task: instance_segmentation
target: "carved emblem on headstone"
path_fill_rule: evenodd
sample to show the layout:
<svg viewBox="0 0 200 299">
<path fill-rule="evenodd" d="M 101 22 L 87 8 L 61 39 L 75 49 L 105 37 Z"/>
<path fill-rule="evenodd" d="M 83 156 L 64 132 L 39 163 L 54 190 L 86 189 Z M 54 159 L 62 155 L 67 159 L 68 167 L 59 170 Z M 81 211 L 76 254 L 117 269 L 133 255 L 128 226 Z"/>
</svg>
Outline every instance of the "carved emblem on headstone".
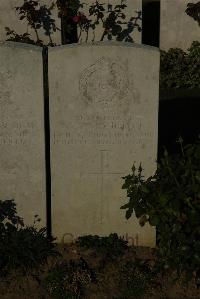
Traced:
<svg viewBox="0 0 200 299">
<path fill-rule="evenodd" d="M 103 57 L 98 60 L 92 65 L 85 69 L 81 74 L 79 82 L 79 86 L 81 97 L 87 104 L 96 104 L 101 107 L 104 108 L 111 106 L 120 105 L 124 100 L 127 96 L 129 92 L 129 78 L 128 78 L 126 65 L 125 65 L 120 61 L 116 59 L 112 59 L 107 57 Z"/>
</svg>

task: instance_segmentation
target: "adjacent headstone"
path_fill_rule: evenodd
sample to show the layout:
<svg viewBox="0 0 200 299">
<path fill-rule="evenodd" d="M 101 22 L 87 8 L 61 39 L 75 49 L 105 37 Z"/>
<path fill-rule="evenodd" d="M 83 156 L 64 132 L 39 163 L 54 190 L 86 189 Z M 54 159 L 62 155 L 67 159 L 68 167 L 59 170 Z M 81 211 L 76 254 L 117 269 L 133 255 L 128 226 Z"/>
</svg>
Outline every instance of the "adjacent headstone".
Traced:
<svg viewBox="0 0 200 299">
<path fill-rule="evenodd" d="M 105 10 L 98 9 L 100 14 L 101 12 L 103 21 L 107 20 L 112 25 L 110 29 L 111 29 L 108 35 L 105 35 L 105 29 L 102 22 L 101 17 L 98 21 L 99 23 L 95 25 L 95 29 L 90 28 L 88 32 L 85 31 L 84 28 L 78 30 L 79 39 L 79 43 L 88 42 L 98 42 L 103 38 L 104 41 L 110 40 L 111 41 L 124 41 L 132 42 L 141 43 L 142 16 L 142 0 L 135 0 L 137 1 L 129 0 L 112 0 L 102 1 L 87 0 L 81 1 L 83 4 L 83 8 L 80 8 L 80 12 L 82 12 L 91 22 L 91 24 L 95 24 L 95 21 L 97 21 L 97 13 L 98 7 L 93 5 L 97 4 L 102 4 L 101 8 Z M 91 15 L 89 12 L 92 6 L 95 10 L 96 14 Z M 119 11 L 119 7 L 116 6 L 122 5 L 127 5 Z M 115 19 L 113 18 L 113 14 L 114 10 L 117 13 L 114 15 L 118 17 Z"/>
<path fill-rule="evenodd" d="M 168 50 L 170 48 L 180 48 L 186 51 L 190 47 L 191 43 L 196 40 L 199 41 L 200 39 L 200 27 L 197 21 L 194 21 L 194 19 L 186 14 L 185 10 L 187 9 L 187 3 L 198 3 L 194 0 L 161 0 L 161 6 L 160 27 L 160 48 L 164 50 Z"/>
<path fill-rule="evenodd" d="M 61 241 L 65 234 L 73 238 L 82 235 L 90 234 L 107 235 L 113 231 L 130 240 L 136 245 L 155 246 L 155 228 L 147 225 L 141 228 L 136 217 L 126 220 L 124 210 L 120 210 L 120 206 L 127 202 L 126 193 L 122 188 L 123 181 L 122 177 L 130 173 L 133 162 L 137 167 L 141 161 L 146 176 L 152 175 L 156 169 L 157 149 L 158 113 L 159 85 L 159 52 L 156 48 L 134 44 L 118 42 L 119 43 L 102 42 L 91 44 L 85 44 L 74 46 L 62 46 L 49 49 L 49 83 L 51 134 L 52 199 L 52 224 L 53 234 Z"/>
<path fill-rule="evenodd" d="M 43 84 L 43 72 L 42 49 L 39 47 L 13 42 L 1 42 L 0 45 L 0 200 L 10 199 L 14 199 L 17 205 L 17 211 L 20 216 L 24 218 L 25 224 L 33 224 L 34 215 L 38 214 L 41 218 L 41 226 L 46 225 L 46 208 L 45 185 L 45 158 L 44 135 L 44 107 Z"/>
<path fill-rule="evenodd" d="M 11 0 L 7 1 L 0 1 L 0 41 L 5 41 L 11 37 L 6 35 L 7 32 L 4 27 L 8 27 L 16 33 L 20 35 L 24 34 L 26 32 L 31 35 L 29 37 L 35 41 L 38 39 L 34 30 L 30 25 L 28 26 L 28 22 L 26 18 L 20 21 L 20 17 L 19 10 L 17 12 L 16 7 L 20 7 L 26 2 L 23 0 Z M 37 30 L 39 38 L 45 43 L 43 44 L 48 44 L 50 41 L 49 35 L 45 34 L 45 30 L 43 27 L 43 23 L 41 23 L 42 27 Z M 59 30 L 53 31 L 51 26 L 51 36 L 52 42 L 57 44 L 57 45 L 61 44 L 61 34 Z M 55 20 L 56 27 L 60 29 L 60 18 L 58 18 L 58 11 L 55 7 L 51 12 L 50 18 Z M 49 0 L 41 0 L 37 1 L 40 4 L 36 8 L 37 11 L 41 6 L 45 6 L 45 8 L 49 8 L 53 1 Z M 48 23 L 47 17 L 44 21 L 46 20 L 45 27 L 47 28 Z"/>
</svg>

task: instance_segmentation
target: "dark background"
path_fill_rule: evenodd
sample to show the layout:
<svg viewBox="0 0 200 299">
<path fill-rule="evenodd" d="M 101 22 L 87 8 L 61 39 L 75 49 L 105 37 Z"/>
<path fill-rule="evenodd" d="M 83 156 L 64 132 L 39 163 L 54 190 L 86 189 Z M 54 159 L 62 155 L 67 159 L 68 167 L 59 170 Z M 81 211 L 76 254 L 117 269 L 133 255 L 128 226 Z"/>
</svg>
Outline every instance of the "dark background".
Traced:
<svg viewBox="0 0 200 299">
<path fill-rule="evenodd" d="M 163 147 L 165 146 L 169 153 L 176 153 L 180 151 L 180 145 L 176 141 L 180 136 L 182 137 L 184 144 L 191 143 L 195 142 L 200 134 L 200 89 L 194 90 L 187 90 L 181 89 L 179 90 L 161 90 L 160 93 L 159 109 L 158 142 L 158 161 L 163 151 Z"/>
</svg>

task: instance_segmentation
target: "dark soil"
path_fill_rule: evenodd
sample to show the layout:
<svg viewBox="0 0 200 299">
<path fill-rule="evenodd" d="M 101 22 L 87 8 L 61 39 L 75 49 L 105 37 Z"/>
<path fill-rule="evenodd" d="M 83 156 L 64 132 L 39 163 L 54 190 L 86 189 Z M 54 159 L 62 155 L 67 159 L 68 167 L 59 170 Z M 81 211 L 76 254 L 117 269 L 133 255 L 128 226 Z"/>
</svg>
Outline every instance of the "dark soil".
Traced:
<svg viewBox="0 0 200 299">
<path fill-rule="evenodd" d="M 80 248 L 74 244 L 70 244 L 72 245 L 58 246 L 59 251 L 63 254 L 63 258 L 49 259 L 48 264 L 41 275 L 41 280 L 46 276 L 47 271 L 57 263 L 62 261 L 77 260 L 81 257 L 85 259 L 90 267 L 96 271 L 97 283 L 92 282 L 86 287 L 85 294 L 81 299 L 132 299 L 136 298 L 149 299 L 200 299 L 200 291 L 195 285 L 194 280 L 190 282 L 188 286 L 181 284 L 181 277 L 176 283 L 172 280 L 175 276 L 173 272 L 169 270 L 162 275 L 158 275 L 155 280 L 155 284 L 146 289 L 143 295 L 139 297 L 135 294 L 133 289 L 130 293 L 124 291 L 124 283 L 122 278 L 119 274 L 122 267 L 129 261 L 134 261 L 136 257 L 143 261 L 147 261 L 151 268 L 155 262 L 155 250 L 145 247 L 128 247 L 125 253 L 122 257 L 111 260 L 105 260 L 104 256 L 101 256 L 91 249 L 86 250 Z M 15 273 L 14 272 L 7 282 L 0 281 L 0 298 L 3 299 L 52 299 L 37 281 L 30 277 L 24 277 Z"/>
</svg>

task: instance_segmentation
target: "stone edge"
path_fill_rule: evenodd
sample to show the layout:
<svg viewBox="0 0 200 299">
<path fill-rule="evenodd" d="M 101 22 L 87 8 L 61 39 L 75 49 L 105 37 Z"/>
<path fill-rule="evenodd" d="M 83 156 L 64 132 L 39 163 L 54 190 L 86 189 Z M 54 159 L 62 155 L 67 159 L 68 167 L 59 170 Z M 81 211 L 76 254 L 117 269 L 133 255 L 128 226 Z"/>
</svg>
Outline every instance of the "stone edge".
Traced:
<svg viewBox="0 0 200 299">
<path fill-rule="evenodd" d="M 59 50 L 57 49 L 62 50 L 66 48 L 90 47 L 95 46 L 101 46 L 118 47 L 137 48 L 146 49 L 151 50 L 156 52 L 160 52 L 160 50 L 159 48 L 143 44 L 134 43 L 124 42 L 108 42 L 110 41 L 103 42 L 101 41 L 99 42 L 82 43 L 80 44 L 76 43 L 72 44 L 58 46 L 52 47 L 48 47 L 49 52 L 52 51 Z"/>
<path fill-rule="evenodd" d="M 39 46 L 31 44 L 18 42 L 12 41 L 0 41 L 0 46 L 4 46 L 4 45 L 9 47 L 12 48 L 20 48 L 24 49 L 33 50 L 37 51 L 42 52 L 43 48 Z"/>
</svg>

